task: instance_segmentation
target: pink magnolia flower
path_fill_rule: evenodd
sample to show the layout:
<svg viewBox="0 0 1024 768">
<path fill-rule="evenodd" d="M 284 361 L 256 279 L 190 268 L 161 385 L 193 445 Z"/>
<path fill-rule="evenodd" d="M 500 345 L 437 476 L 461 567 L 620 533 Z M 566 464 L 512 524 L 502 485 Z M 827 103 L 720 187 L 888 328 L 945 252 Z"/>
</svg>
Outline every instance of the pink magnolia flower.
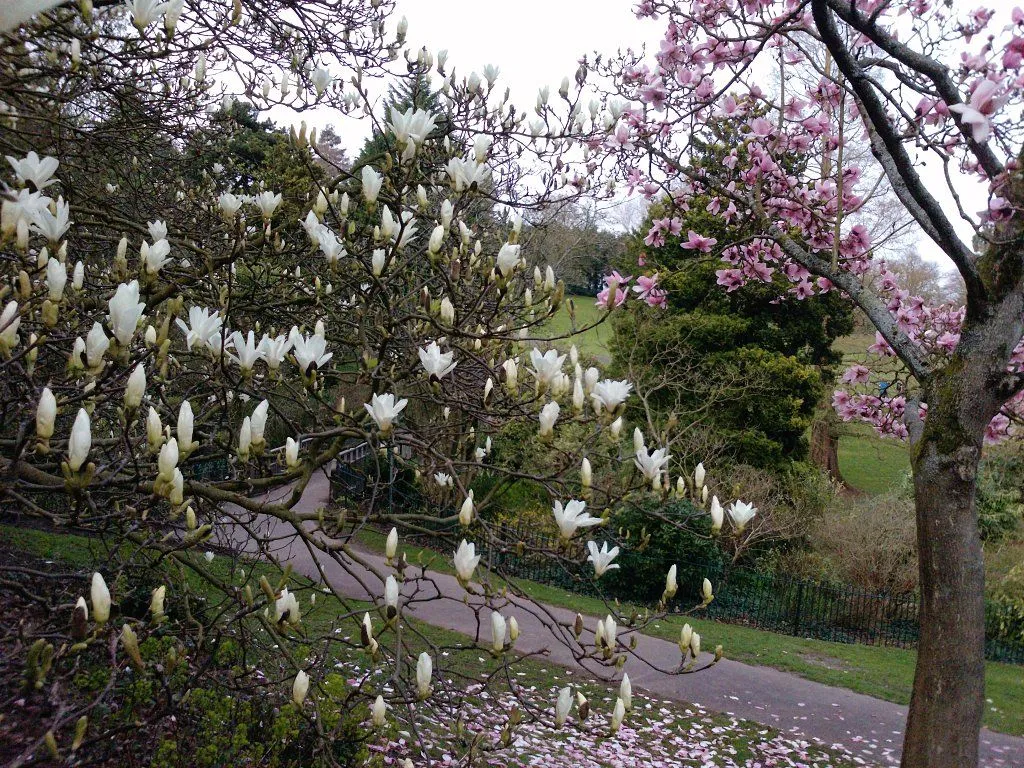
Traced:
<svg viewBox="0 0 1024 768">
<path fill-rule="evenodd" d="M 846 370 L 841 380 L 846 383 L 855 383 L 860 384 L 869 382 L 870 371 L 865 365 L 855 364 Z"/>
<path fill-rule="evenodd" d="M 681 248 L 689 250 L 699 250 L 700 252 L 707 253 L 719 242 L 714 238 L 704 237 L 689 229 L 687 240 L 681 243 Z"/>
</svg>

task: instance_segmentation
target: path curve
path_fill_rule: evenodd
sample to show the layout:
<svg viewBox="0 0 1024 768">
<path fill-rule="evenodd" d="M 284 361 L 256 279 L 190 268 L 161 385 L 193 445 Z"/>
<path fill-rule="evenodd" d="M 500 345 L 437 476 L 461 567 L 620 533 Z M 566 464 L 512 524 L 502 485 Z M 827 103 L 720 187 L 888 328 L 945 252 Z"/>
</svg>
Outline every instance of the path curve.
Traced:
<svg viewBox="0 0 1024 768">
<path fill-rule="evenodd" d="M 907 707 L 840 688 L 828 686 L 768 667 L 754 666 L 726 659 L 707 672 L 690 675 L 669 675 L 630 659 L 627 669 L 634 687 L 655 695 L 764 724 L 793 735 L 828 745 L 839 745 L 867 763 L 882 766 L 898 765 Z M 366 599 L 370 593 L 381 596 L 383 583 L 369 570 L 356 575 L 318 551 L 315 556 L 292 535 L 288 536 L 283 523 L 274 526 L 276 556 L 300 574 L 319 582 L 322 571 L 332 588 L 352 599 Z M 465 592 L 452 575 L 431 572 L 431 581 L 438 594 L 424 593 L 422 584 L 414 602 L 406 607 L 409 613 L 425 623 L 470 635 L 477 623 L 474 608 L 464 603 Z M 553 637 L 549 628 L 525 609 L 530 603 L 524 601 L 518 611 L 512 608 L 502 612 L 516 616 L 522 632 L 515 648 L 521 652 L 547 651 L 550 662 L 573 669 L 581 669 L 570 649 Z M 1024 739 L 982 729 L 980 747 L 982 768 L 1024 768 Z M 662 668 L 675 668 L 681 655 L 676 643 L 638 634 L 636 654 Z M 328 505 L 330 480 L 321 471 L 312 478 L 295 510 L 308 512 Z M 576 614 L 560 607 L 544 606 L 561 623 L 570 624 Z M 386 573 L 383 557 L 366 551 L 365 559 Z M 593 622 L 590 618 L 584 636 L 592 636 Z M 219 536 L 232 538 L 232 533 L 222 528 Z M 620 630 L 619 636 L 629 643 L 629 634 Z M 237 547 L 242 539 L 240 534 L 231 542 Z M 581 668 L 594 678 L 594 670 Z"/>
</svg>

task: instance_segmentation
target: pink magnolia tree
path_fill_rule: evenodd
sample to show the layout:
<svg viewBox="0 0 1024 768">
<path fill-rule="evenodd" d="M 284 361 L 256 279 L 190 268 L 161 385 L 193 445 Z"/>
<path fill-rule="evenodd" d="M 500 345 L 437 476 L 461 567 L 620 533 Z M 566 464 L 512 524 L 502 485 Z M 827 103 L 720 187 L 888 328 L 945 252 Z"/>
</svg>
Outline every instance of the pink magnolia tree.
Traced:
<svg viewBox="0 0 1024 768">
<path fill-rule="evenodd" d="M 696 194 L 711 197 L 708 211 L 731 221 L 754 222 L 760 234 L 742 242 L 721 243 L 692 231 L 682 246 L 722 260 L 718 283 L 727 291 L 783 272 L 798 298 L 840 290 L 866 314 L 878 331 L 866 364 L 847 370 L 834 404 L 842 418 L 868 421 L 884 434 L 911 441 L 920 559 L 920 646 L 903 759 L 906 766 L 976 766 L 984 684 L 984 574 L 975 503 L 975 481 L 984 443 L 1013 437 L 1022 417 L 1024 308 L 1022 138 L 1021 104 L 1024 91 L 1024 13 L 979 8 L 960 18 L 944 3 L 870 0 L 700 0 L 693 2 L 641 2 L 636 13 L 665 25 L 665 36 L 655 53 L 627 51 L 596 66 L 616 83 L 604 96 L 609 118 L 590 135 L 590 150 L 602 152 L 631 192 L 666 197 L 681 211 Z M 966 306 L 934 306 L 902 289 L 899 277 L 877 262 L 863 215 L 865 202 L 880 185 L 887 185 L 919 229 L 957 268 L 966 286 Z M 718 169 L 691 162 L 692 150 L 709 137 L 709 120 L 730 117 L 743 128 Z M 848 137 L 857 133 L 870 142 L 872 161 L 856 166 L 843 156 Z M 617 304 L 627 296 L 630 279 L 613 274 L 598 302 Z M 650 228 L 649 243 L 680 229 L 679 219 L 669 214 Z M 981 211 L 970 210 L 963 189 L 976 184 L 988 193 Z M 650 276 L 632 287 L 656 304 Z M 812 79 L 786 77 L 796 66 L 816 70 Z M 777 89 L 763 88 L 773 70 L 779 73 Z"/>
</svg>

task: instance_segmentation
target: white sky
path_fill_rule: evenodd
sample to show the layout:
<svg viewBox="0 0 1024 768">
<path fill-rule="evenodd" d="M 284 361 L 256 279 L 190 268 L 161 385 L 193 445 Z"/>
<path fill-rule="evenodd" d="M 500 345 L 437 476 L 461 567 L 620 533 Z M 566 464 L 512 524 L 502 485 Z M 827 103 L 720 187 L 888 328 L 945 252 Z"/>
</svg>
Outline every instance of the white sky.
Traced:
<svg viewBox="0 0 1024 768">
<path fill-rule="evenodd" d="M 430 51 L 449 50 L 447 69 L 465 75 L 490 63 L 500 68 L 499 83 L 510 88 L 512 103 L 531 109 L 539 87 L 549 85 L 554 93 L 563 75 L 572 78 L 581 55 L 597 51 L 608 54 L 625 47 L 639 48 L 644 43 L 655 50 L 664 32 L 664 21 L 638 20 L 632 11 L 635 0 L 410 0 L 397 0 L 397 10 L 390 23 L 396 24 L 403 15 L 409 20 L 407 46 L 414 51 L 425 45 Z M 302 116 L 316 126 L 333 123 L 354 155 L 369 132 L 368 121 L 344 117 L 335 112 L 324 110 Z M 973 180 L 964 179 L 959 190 L 969 215 L 985 206 L 986 195 Z M 922 173 L 931 190 L 945 191 L 945 182 L 934 159 Z M 918 247 L 924 257 L 950 265 L 937 248 L 923 236 Z M 970 243 L 972 229 L 959 219 L 951 204 L 946 206 L 966 242 Z M 270 115 L 285 125 L 292 119 L 272 111 Z M 395 65 L 405 66 L 400 59 Z M 948 193 L 941 196 L 948 202 Z"/>
</svg>

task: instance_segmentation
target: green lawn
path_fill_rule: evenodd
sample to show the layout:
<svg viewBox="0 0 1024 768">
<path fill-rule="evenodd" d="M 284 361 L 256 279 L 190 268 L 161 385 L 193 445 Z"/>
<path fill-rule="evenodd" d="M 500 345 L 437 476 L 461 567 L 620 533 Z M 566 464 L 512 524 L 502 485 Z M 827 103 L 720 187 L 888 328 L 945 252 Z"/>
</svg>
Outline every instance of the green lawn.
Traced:
<svg viewBox="0 0 1024 768">
<path fill-rule="evenodd" d="M 909 703 L 916 654 L 913 650 L 831 642 L 783 635 L 743 626 L 679 616 L 671 616 L 648 627 L 647 634 L 677 642 L 683 623 L 690 623 L 704 638 L 704 646 L 710 649 L 721 643 L 727 658 L 755 665 L 768 666 L 828 685 L 840 687 L 901 704 Z M 985 725 L 994 730 L 1024 736 L 1024 670 L 1020 666 L 987 662 Z M 602 601 L 538 583 L 517 579 L 516 586 L 534 600 L 601 617 L 609 611 Z M 430 549 L 402 543 L 410 563 L 423 563 L 437 571 L 451 573 L 450 559 Z M 373 551 L 383 551 L 384 537 L 375 531 L 365 530 L 359 534 L 359 540 Z M 620 612 L 628 613 L 631 606 L 620 606 Z"/>
<path fill-rule="evenodd" d="M 436 669 L 455 678 L 490 678 L 489 693 L 479 699 L 469 694 L 464 705 L 479 718 L 486 709 L 495 711 L 494 720 L 485 724 L 495 734 L 503 725 L 508 711 L 494 706 L 499 696 L 514 694 L 530 706 L 547 712 L 559 687 L 569 685 L 586 695 L 597 718 L 556 732 L 544 726 L 526 724 L 525 729 L 533 728 L 532 735 L 515 754 L 515 759 L 548 758 L 544 764 L 571 764 L 571 755 L 585 745 L 602 766 L 608 765 L 597 752 L 606 735 L 606 719 L 618 687 L 578 680 L 573 672 L 540 659 L 516 658 L 508 654 L 499 660 L 472 643 L 469 637 L 420 622 L 403 620 L 403 641 L 411 658 L 422 649 L 445 649 Z M 768 750 L 792 747 L 791 739 L 760 724 L 710 713 L 691 705 L 659 703 L 658 708 L 638 707 L 628 715 L 626 725 L 640 736 L 636 749 L 652 750 L 661 761 L 672 757 L 673 746 L 699 738 L 708 749 L 745 764 L 765 760 Z M 79 568 L 84 589 L 89 569 L 103 556 L 96 541 L 72 535 L 61 535 L 0 525 L 3 543 L 38 557 Z M 291 575 L 288 583 L 303 603 L 302 627 L 306 637 L 332 636 L 349 631 L 353 637 L 358 635 L 357 617 L 339 622 L 338 617 L 376 610 L 368 603 L 347 600 L 342 603 L 307 580 Z M 807 747 L 806 764 L 814 768 L 853 768 L 855 762 L 829 747 Z M 223 580 L 237 582 L 236 563 L 220 555 L 203 566 Z M 264 574 L 272 584 L 278 583 L 282 573 L 270 563 L 246 563 L 247 578 L 254 581 Z M 342 664 L 351 659 L 365 667 L 364 653 L 332 642 L 333 654 Z M 420 728 L 437 728 L 443 745 L 448 738 L 467 744 L 464 737 L 440 730 L 443 726 L 420 721 Z M 315 681 L 310 696 L 318 698 L 317 683 L 332 689 L 337 681 Z M 385 644 L 391 631 L 378 622 L 378 639 Z M 697 759 L 676 761 L 679 766 L 698 766 L 706 763 Z M 389 673 L 382 669 L 375 671 L 381 685 Z M 309 599 L 314 590 L 319 594 L 314 606 Z M 392 726 L 391 738 L 398 737 L 397 724 Z M 413 562 L 415 552 L 405 547 Z"/>
<path fill-rule="evenodd" d="M 879 438 L 868 424 L 850 422 L 843 425 L 838 450 L 840 471 L 845 481 L 855 489 L 871 494 L 885 493 L 898 487 L 903 481 L 910 469 L 908 445 L 898 440 Z"/>
<path fill-rule="evenodd" d="M 575 330 L 596 324 L 606 313 L 597 308 L 594 296 L 568 296 L 554 316 L 545 323 L 542 329 L 549 337 L 571 334 Z M 610 361 L 610 345 L 613 333 L 610 321 L 606 320 L 591 328 L 568 338 L 557 340 L 556 345 L 567 350 L 574 343 L 582 354 L 596 358 L 604 364 Z M 570 316 L 569 306 L 571 300 L 575 310 L 575 326 Z"/>
</svg>

